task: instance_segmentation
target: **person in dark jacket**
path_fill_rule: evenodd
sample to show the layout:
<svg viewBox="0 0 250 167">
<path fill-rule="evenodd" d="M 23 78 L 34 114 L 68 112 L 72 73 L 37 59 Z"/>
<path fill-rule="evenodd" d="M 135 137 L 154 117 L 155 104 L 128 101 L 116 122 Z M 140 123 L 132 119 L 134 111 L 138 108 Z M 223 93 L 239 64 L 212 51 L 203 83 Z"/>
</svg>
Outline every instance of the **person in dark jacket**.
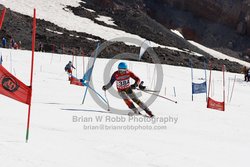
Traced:
<svg viewBox="0 0 250 167">
<path fill-rule="evenodd" d="M 0 65 L 2 65 L 3 59 L 2 58 L 2 54 L 0 57 Z"/>
<path fill-rule="evenodd" d="M 2 47 L 5 48 L 6 48 L 7 42 L 5 38 L 3 36 L 2 41 Z"/>
<path fill-rule="evenodd" d="M 75 68 L 70 60 L 68 64 L 67 63 L 64 69 L 68 74 L 69 76 L 69 81 L 72 75 L 72 69 L 76 69 Z"/>
<path fill-rule="evenodd" d="M 247 77 L 247 81 L 250 81 L 250 68 L 248 68 Z"/>
<path fill-rule="evenodd" d="M 10 42 L 10 48 L 14 48 L 15 46 L 15 41 L 13 37 L 11 37 Z"/>
<path fill-rule="evenodd" d="M 242 72 L 244 75 L 244 81 L 248 81 L 248 75 L 249 67 L 248 69 L 245 65 L 242 70 Z"/>
</svg>

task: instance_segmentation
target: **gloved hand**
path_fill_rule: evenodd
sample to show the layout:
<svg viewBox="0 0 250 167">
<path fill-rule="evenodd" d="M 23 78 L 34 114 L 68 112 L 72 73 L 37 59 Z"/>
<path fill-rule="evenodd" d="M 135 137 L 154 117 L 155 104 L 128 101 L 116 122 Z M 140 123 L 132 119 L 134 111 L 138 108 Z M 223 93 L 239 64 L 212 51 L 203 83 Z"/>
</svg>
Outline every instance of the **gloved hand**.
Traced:
<svg viewBox="0 0 250 167">
<path fill-rule="evenodd" d="M 105 84 L 102 88 L 102 90 L 106 91 L 107 90 L 107 86 Z"/>
<path fill-rule="evenodd" d="M 143 86 L 144 81 L 141 81 L 140 85 L 139 86 L 140 91 L 141 90 L 145 90 L 146 86 Z"/>
<path fill-rule="evenodd" d="M 141 90 L 145 90 L 146 88 L 146 86 L 140 85 L 139 86 L 140 91 Z"/>
<path fill-rule="evenodd" d="M 137 89 L 136 88 L 138 85 L 136 82 L 130 86 L 132 90 L 133 89 Z"/>
</svg>

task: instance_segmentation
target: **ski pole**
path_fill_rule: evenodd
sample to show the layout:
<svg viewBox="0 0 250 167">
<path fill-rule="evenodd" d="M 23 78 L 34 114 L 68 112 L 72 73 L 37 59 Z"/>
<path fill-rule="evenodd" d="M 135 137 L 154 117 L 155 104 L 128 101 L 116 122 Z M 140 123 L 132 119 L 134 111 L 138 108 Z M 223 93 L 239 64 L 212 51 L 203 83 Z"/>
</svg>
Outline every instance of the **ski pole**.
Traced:
<svg viewBox="0 0 250 167">
<path fill-rule="evenodd" d="M 106 100 L 107 100 L 107 103 L 108 109 L 106 110 L 110 111 L 110 107 L 109 102 L 107 96 L 106 91 L 104 91 Z"/>
<path fill-rule="evenodd" d="M 140 91 L 142 91 L 146 93 L 154 95 L 162 98 L 168 100 L 172 102 L 177 103 L 177 101 L 173 100 L 168 98 L 155 93 L 142 90 Z M 139 90 L 141 89 L 137 89 Z"/>
</svg>

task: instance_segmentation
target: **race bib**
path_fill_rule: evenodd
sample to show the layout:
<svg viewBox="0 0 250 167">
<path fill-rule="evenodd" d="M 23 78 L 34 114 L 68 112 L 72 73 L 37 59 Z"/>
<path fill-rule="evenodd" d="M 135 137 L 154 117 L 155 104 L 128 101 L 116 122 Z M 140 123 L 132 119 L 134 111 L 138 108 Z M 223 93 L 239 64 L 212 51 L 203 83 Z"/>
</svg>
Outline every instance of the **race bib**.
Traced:
<svg viewBox="0 0 250 167">
<path fill-rule="evenodd" d="M 116 81 L 117 87 L 119 89 L 125 89 L 129 87 L 130 85 L 129 79 L 125 79 L 127 80 Z"/>
</svg>

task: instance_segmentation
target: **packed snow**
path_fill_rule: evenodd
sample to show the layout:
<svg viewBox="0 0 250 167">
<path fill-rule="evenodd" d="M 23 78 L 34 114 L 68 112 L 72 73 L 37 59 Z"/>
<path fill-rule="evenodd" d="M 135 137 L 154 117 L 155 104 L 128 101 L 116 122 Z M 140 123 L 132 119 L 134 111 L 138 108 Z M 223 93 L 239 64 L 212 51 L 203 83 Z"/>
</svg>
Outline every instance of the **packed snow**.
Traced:
<svg viewBox="0 0 250 167">
<path fill-rule="evenodd" d="M 149 107 L 156 116 L 155 122 L 148 120 L 141 120 L 145 117 L 129 117 L 125 115 L 107 113 L 106 108 L 102 109 L 88 93 L 85 103 L 81 104 L 85 88 L 69 84 L 68 77 L 64 70 L 66 63 L 72 59 L 72 55 L 62 55 L 37 52 L 35 56 L 35 62 L 31 119 L 31 125 L 29 142 L 25 144 L 25 135 L 27 116 L 27 106 L 4 96 L 0 96 L 1 105 L 0 116 L 0 159 L 2 167 L 16 166 L 23 167 L 52 167 L 56 166 L 65 167 L 71 166 L 78 167 L 86 166 L 133 167 L 143 166 L 148 167 L 156 166 L 163 167 L 167 166 L 174 167 L 192 167 L 196 166 L 209 167 L 219 167 L 223 166 L 232 167 L 239 166 L 243 167 L 249 164 L 248 156 L 250 152 L 249 109 L 249 100 L 250 83 L 244 82 L 242 74 L 226 73 L 226 94 L 230 93 L 226 100 L 226 112 L 218 111 L 206 108 L 205 94 L 194 95 L 194 102 L 191 101 L 191 73 L 190 68 L 162 65 L 163 71 L 163 84 L 160 94 L 171 99 L 178 100 L 177 104 L 158 97 L 155 102 Z M 15 71 L 15 76 L 29 85 L 31 51 L 0 49 L 3 59 L 3 66 L 10 71 Z M 156 79 L 154 69 L 156 65 L 146 63 L 126 61 L 131 69 L 152 89 Z M 92 76 L 92 82 L 96 90 L 103 96 L 102 86 L 106 84 L 103 80 L 105 69 L 110 60 L 106 59 L 97 59 Z M 213 84 L 212 95 L 215 100 L 221 100 L 222 94 L 222 71 L 212 71 Z M 123 101 L 107 93 L 111 107 L 122 110 L 120 114 L 124 114 L 127 108 Z M 83 76 L 83 61 L 87 67 L 88 58 L 76 57 L 74 63 L 78 70 L 72 73 L 80 78 Z M 194 69 L 194 77 L 196 81 L 204 80 L 204 70 Z M 141 99 L 145 101 L 149 98 L 148 94 L 137 92 Z M 236 81 L 232 98 L 230 103 L 229 98 L 232 92 L 233 79 L 236 75 Z M 117 68 L 118 60 L 112 67 L 110 74 Z M 98 117 L 102 118 L 101 122 L 96 121 Z M 173 87 L 176 91 L 176 98 L 174 94 Z M 207 79 L 210 74 L 207 70 Z"/>
</svg>

